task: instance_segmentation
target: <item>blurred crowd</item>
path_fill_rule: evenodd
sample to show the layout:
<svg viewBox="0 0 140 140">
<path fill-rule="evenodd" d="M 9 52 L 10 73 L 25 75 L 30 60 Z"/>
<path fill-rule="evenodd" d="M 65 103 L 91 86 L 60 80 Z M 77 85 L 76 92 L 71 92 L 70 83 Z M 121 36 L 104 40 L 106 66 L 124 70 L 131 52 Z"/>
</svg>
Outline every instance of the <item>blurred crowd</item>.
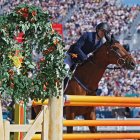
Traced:
<svg viewBox="0 0 140 140">
<path fill-rule="evenodd" d="M 67 32 L 66 40 L 65 40 L 68 44 L 66 45 L 70 45 L 75 42 L 83 32 L 88 31 L 94 31 L 97 24 L 100 22 L 108 21 L 108 22 L 111 27 L 112 32 L 114 35 L 118 35 L 123 32 L 126 32 L 130 27 L 137 14 L 140 10 L 140 6 L 134 5 L 136 6 L 130 7 L 126 6 L 119 4 L 121 5 L 116 4 L 116 2 L 115 0 L 109 1 L 111 0 L 105 0 L 94 2 L 91 0 L 79 0 L 78 4 L 78 8 L 75 9 L 74 12 L 70 18 L 64 26 L 64 28 Z"/>
<path fill-rule="evenodd" d="M 140 34 L 140 22 L 137 26 L 137 33 Z"/>
<path fill-rule="evenodd" d="M 130 29 L 131 26 L 138 13 L 140 10 L 140 6 L 136 5 L 130 7 L 123 5 L 119 4 L 119 5 L 116 4 L 116 0 L 1 0 L 0 3 L 0 14 L 10 12 L 16 6 L 21 3 L 26 2 L 29 4 L 34 4 L 34 5 L 42 7 L 44 11 L 47 10 L 52 14 L 52 21 L 54 22 L 58 22 L 63 23 L 64 31 L 64 41 L 66 45 L 66 49 L 68 47 L 76 41 L 84 31 L 94 31 L 96 26 L 99 22 L 108 21 L 111 27 L 111 32 L 117 36 L 118 36 L 123 32 L 125 32 Z M 103 78 L 102 79 L 99 84 L 99 89 L 97 93 L 98 95 L 103 96 L 136 96 L 136 97 L 140 96 L 140 51 L 132 51 L 131 54 L 133 55 L 137 62 L 137 66 L 135 70 L 134 71 L 122 70 L 124 69 L 118 70 L 106 70 L 106 71 Z M 138 33 L 140 33 L 140 23 L 137 28 Z"/>
</svg>

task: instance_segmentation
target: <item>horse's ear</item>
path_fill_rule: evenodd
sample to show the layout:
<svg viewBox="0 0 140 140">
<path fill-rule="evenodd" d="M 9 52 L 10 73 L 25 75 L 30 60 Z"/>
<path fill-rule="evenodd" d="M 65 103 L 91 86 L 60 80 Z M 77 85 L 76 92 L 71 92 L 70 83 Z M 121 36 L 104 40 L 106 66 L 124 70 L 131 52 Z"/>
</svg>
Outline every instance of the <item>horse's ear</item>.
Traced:
<svg viewBox="0 0 140 140">
<path fill-rule="evenodd" d="M 110 42 L 109 42 L 111 46 L 114 42 L 115 40 L 115 38 L 113 34 L 112 34 L 111 33 Z"/>
<path fill-rule="evenodd" d="M 115 43 L 119 43 L 119 41 L 115 39 L 115 37 L 113 33 L 111 36 L 111 44 Z"/>
<path fill-rule="evenodd" d="M 115 38 L 113 33 L 111 36 L 111 40 L 114 41 L 115 41 Z"/>
</svg>

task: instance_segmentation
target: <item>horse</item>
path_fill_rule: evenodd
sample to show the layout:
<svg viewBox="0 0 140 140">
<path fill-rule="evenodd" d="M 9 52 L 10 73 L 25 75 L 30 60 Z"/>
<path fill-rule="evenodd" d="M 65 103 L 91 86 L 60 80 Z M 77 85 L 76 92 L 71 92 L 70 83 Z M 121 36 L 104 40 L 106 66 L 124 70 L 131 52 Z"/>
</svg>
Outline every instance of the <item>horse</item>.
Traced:
<svg viewBox="0 0 140 140">
<path fill-rule="evenodd" d="M 118 67 L 123 68 L 130 70 L 134 70 L 136 64 L 134 59 L 124 48 L 118 41 L 114 40 L 115 41 L 107 42 L 106 42 L 100 47 L 95 51 L 92 54 L 84 63 L 78 65 L 74 73 L 67 86 L 64 94 L 67 95 L 80 95 L 87 96 L 85 95 L 92 96 L 96 96 L 96 89 L 98 88 L 98 84 L 102 77 L 109 64 L 116 64 Z M 79 106 L 75 107 L 71 107 L 67 106 L 63 108 L 65 108 L 65 112 L 66 120 L 73 120 L 76 116 L 81 115 L 83 116 L 85 120 L 95 120 L 96 118 L 96 116 L 95 107 L 81 107 Z M 89 129 L 91 133 L 97 132 L 96 131 L 96 127 L 93 126 L 89 126 Z M 73 127 L 69 126 L 68 128 L 67 126 L 67 133 L 72 133 L 73 131 Z"/>
</svg>

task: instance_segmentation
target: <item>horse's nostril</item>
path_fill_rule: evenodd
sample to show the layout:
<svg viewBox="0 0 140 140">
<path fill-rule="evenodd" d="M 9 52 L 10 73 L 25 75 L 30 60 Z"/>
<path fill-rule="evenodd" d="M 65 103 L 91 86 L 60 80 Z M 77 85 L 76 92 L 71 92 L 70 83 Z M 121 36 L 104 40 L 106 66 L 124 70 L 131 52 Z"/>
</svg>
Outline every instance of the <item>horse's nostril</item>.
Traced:
<svg viewBox="0 0 140 140">
<path fill-rule="evenodd" d="M 133 62 L 129 63 L 133 66 L 135 66 L 135 63 Z"/>
<path fill-rule="evenodd" d="M 133 62 L 131 62 L 130 65 L 132 68 L 133 69 L 135 69 L 135 63 Z"/>
</svg>

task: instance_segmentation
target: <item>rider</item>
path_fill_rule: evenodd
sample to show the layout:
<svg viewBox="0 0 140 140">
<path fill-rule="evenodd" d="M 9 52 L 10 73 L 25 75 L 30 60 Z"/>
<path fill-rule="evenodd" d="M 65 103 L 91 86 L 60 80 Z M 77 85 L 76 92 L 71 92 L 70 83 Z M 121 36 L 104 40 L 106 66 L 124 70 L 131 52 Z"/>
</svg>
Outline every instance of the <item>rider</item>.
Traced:
<svg viewBox="0 0 140 140">
<path fill-rule="evenodd" d="M 96 27 L 96 32 L 86 32 L 80 37 L 76 43 L 71 46 L 70 47 L 68 51 L 67 52 L 66 57 L 64 61 L 66 68 L 69 71 L 70 70 L 72 66 L 74 66 L 79 63 L 83 63 L 88 57 L 90 53 L 94 52 L 95 49 L 99 47 L 103 44 L 103 38 L 108 39 L 108 35 L 110 31 L 110 27 L 107 22 L 103 22 L 99 23 Z M 66 81 L 68 81 L 67 79 Z"/>
<path fill-rule="evenodd" d="M 71 46 L 70 47 L 68 51 L 67 52 L 66 59 L 65 57 L 64 63 L 66 64 L 66 68 L 69 69 L 70 69 L 73 64 L 80 63 L 84 62 L 88 57 L 88 54 L 92 53 L 96 48 L 100 47 L 103 43 L 103 38 L 107 36 L 108 35 L 110 31 L 110 27 L 107 23 L 103 22 L 99 23 L 96 27 L 96 32 L 85 32 L 79 39 L 76 43 Z"/>
</svg>

